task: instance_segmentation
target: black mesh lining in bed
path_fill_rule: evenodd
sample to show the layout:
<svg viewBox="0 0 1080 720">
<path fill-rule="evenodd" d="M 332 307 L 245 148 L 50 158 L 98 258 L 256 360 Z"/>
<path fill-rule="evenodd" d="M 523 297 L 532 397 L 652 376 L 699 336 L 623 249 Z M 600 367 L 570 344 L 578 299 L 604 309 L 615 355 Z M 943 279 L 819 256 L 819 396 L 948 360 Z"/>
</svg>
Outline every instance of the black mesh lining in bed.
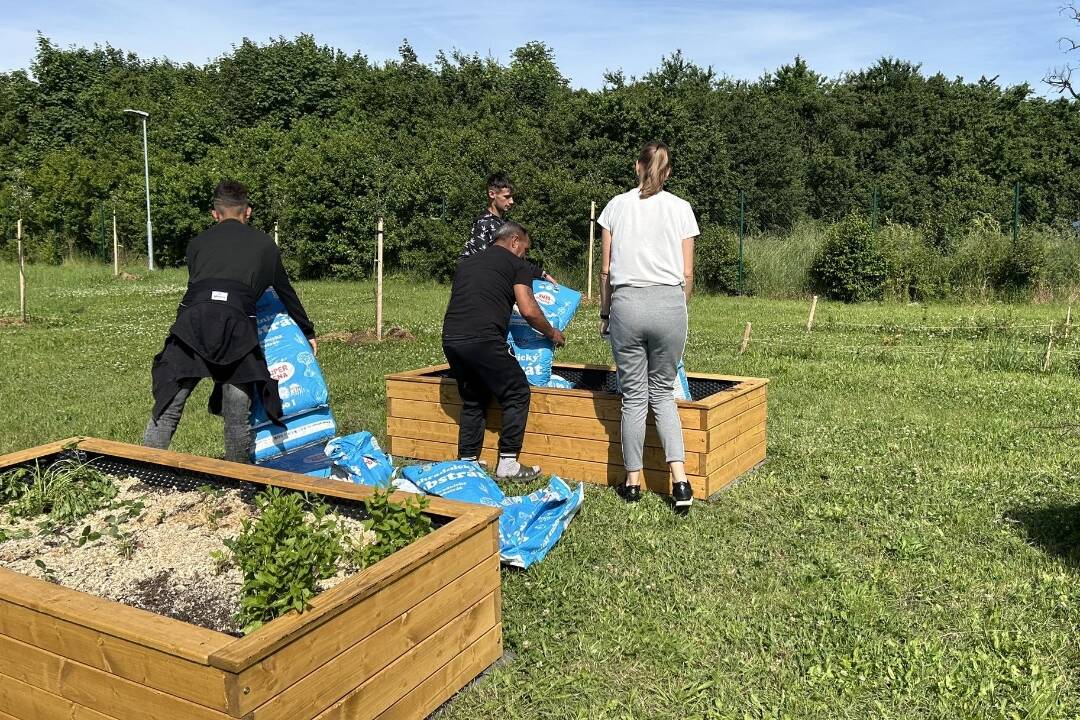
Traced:
<svg viewBox="0 0 1080 720">
<path fill-rule="evenodd" d="M 256 493 L 266 487 L 260 484 L 241 481 L 210 474 L 181 469 L 74 449 L 69 449 L 37 460 L 46 466 L 61 459 L 69 458 L 90 463 L 102 472 L 119 477 L 135 477 L 149 487 L 182 491 L 193 491 L 203 485 L 226 489 L 237 489 L 245 502 L 251 503 Z M 319 497 L 340 514 L 360 521 L 366 517 L 364 504 L 357 500 L 321 495 Z M 450 519 L 432 514 L 433 524 L 438 528 Z M 32 467 L 36 460 L 30 460 L 20 465 Z M 13 468 L 5 468 L 1 473 Z"/>
<path fill-rule="evenodd" d="M 616 393 L 615 372 L 610 370 L 587 369 L 571 368 L 555 366 L 552 370 L 553 374 L 559 375 L 574 385 L 575 389 Z M 726 391 L 737 385 L 735 381 L 705 379 L 690 377 L 688 382 L 692 399 L 696 402 L 714 394 Z M 441 370 L 430 374 L 436 377 L 450 377 L 450 370 Z"/>
</svg>

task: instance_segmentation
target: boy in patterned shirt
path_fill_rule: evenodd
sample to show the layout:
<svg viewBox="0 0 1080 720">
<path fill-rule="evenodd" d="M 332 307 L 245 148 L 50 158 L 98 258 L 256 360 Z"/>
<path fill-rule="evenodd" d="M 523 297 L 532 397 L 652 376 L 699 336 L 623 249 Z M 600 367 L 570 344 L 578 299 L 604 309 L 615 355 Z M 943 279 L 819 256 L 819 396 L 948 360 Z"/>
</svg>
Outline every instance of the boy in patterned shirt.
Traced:
<svg viewBox="0 0 1080 720">
<path fill-rule="evenodd" d="M 505 221 L 503 216 L 514 204 L 514 188 L 506 172 L 496 172 L 487 181 L 487 194 L 490 201 L 485 212 L 475 220 L 472 226 L 470 236 L 464 247 L 460 257 L 462 259 L 481 251 L 486 250 L 493 242 L 495 233 Z"/>
</svg>

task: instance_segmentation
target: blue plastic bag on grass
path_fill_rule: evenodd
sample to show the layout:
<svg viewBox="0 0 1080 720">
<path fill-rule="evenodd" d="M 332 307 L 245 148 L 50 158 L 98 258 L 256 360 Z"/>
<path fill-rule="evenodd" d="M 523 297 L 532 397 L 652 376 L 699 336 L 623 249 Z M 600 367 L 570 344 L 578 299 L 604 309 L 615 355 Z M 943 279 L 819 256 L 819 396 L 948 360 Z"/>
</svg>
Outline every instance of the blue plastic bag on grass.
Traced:
<svg viewBox="0 0 1080 720">
<path fill-rule="evenodd" d="M 424 492 L 435 496 L 477 504 L 493 506 L 500 506 L 505 497 L 504 493 L 478 463 L 458 460 L 408 466 L 402 469 L 401 474 Z"/>
<path fill-rule="evenodd" d="M 278 381 L 278 390 L 282 405 L 282 417 L 289 417 L 326 405 L 328 400 L 328 390 L 319 363 L 311 351 L 310 343 L 286 311 L 274 288 L 268 288 L 256 304 L 258 331 L 261 345 L 271 377 Z M 252 408 L 251 423 L 254 428 L 270 422 L 260 402 L 256 402 Z"/>
<path fill-rule="evenodd" d="M 323 406 L 307 412 L 284 419 L 284 427 L 271 423 L 255 428 L 255 437 L 252 454 L 255 464 L 262 464 L 271 459 L 309 445 L 326 441 L 336 433 L 336 426 L 333 415 L 328 407 Z"/>
<path fill-rule="evenodd" d="M 347 471 L 349 480 L 357 484 L 382 487 L 390 484 L 396 489 L 414 493 L 423 492 L 409 481 L 396 476 L 392 457 L 383 451 L 372 434 L 366 431 L 335 438 L 326 444 L 325 454 L 337 467 Z"/>
<path fill-rule="evenodd" d="M 525 568 L 543 559 L 557 542 L 584 501 L 584 486 L 579 483 L 576 489 L 572 489 L 559 477 L 553 476 L 547 488 L 536 491 L 526 496 L 508 497 L 503 501 L 503 514 L 500 519 L 500 554 L 502 562 L 514 566 Z"/>
<path fill-rule="evenodd" d="M 450 461 L 405 467 L 401 473 L 427 493 L 449 499 L 502 508 L 499 525 L 501 561 L 507 564 L 525 568 L 544 558 L 561 536 L 583 501 L 585 488 L 580 484 L 574 491 L 560 478 L 553 476 L 548 487 L 525 496 L 507 497 L 486 472 L 475 462 Z"/>
<path fill-rule="evenodd" d="M 323 446 L 320 442 L 312 445 L 305 446 L 281 456 L 275 457 L 260 464 L 261 467 L 303 474 L 314 477 L 326 478 L 331 476 L 334 462 L 325 454 Z"/>
</svg>

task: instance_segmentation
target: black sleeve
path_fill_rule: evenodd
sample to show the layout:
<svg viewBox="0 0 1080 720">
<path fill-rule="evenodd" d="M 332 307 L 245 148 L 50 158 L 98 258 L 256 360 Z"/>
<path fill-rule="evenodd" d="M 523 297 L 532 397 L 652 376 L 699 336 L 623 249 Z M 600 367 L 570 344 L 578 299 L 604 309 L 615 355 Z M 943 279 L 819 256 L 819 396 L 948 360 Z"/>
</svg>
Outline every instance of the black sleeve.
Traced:
<svg viewBox="0 0 1080 720">
<path fill-rule="evenodd" d="M 276 269 L 274 279 L 272 284 L 290 316 L 297 324 L 305 336 L 309 339 L 315 337 L 313 324 L 308 317 L 296 293 L 289 280 L 284 268 L 279 253 L 275 258 Z"/>
<path fill-rule="evenodd" d="M 537 274 L 538 268 L 534 265 L 526 261 L 521 261 L 515 264 L 513 284 L 527 285 L 531 290 L 533 279 L 541 277 Z"/>
</svg>

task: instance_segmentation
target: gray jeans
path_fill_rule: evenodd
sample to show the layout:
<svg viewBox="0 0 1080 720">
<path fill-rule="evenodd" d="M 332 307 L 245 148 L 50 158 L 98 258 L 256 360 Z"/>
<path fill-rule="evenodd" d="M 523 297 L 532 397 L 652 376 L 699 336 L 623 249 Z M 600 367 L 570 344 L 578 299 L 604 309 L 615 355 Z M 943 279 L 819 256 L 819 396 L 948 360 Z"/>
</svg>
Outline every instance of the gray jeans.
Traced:
<svg viewBox="0 0 1080 720">
<path fill-rule="evenodd" d="M 225 459 L 230 461 L 248 463 L 253 443 L 253 433 L 250 426 L 249 417 L 252 401 L 250 388 L 226 384 L 222 388 L 222 411 L 224 422 Z M 184 381 L 177 393 L 156 421 L 152 417 L 148 422 L 144 434 L 143 445 L 151 448 L 168 449 L 181 417 L 187 401 L 198 382 L 197 377 Z"/>
<path fill-rule="evenodd" d="M 625 468 L 629 471 L 641 470 L 648 408 L 652 409 L 667 462 L 686 461 L 681 424 L 673 395 L 678 363 L 684 355 L 687 330 L 687 313 L 684 292 L 682 286 L 660 286 L 636 287 L 622 286 L 613 291 L 610 309 L 609 331 L 622 394 L 621 443 Z"/>
</svg>

